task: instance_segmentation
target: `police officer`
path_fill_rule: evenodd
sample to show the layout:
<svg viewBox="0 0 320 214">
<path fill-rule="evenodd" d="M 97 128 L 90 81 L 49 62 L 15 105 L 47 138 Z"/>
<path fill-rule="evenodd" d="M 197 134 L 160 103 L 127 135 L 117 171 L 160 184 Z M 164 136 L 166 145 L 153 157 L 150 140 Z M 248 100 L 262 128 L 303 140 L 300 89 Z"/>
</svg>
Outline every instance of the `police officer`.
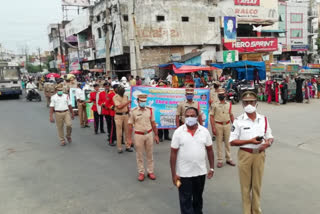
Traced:
<svg viewBox="0 0 320 214">
<path fill-rule="evenodd" d="M 212 106 L 210 113 L 210 121 L 212 129 L 212 133 L 216 136 L 217 152 L 218 156 L 218 160 L 217 167 L 220 168 L 223 166 L 223 141 L 225 146 L 225 151 L 226 163 L 232 166 L 235 166 L 235 164 L 232 160 L 231 156 L 229 140 L 231 128 L 230 123 L 233 123 L 234 119 L 234 117 L 232 111 L 232 105 L 230 101 L 230 103 L 225 101 L 225 89 L 220 89 L 217 91 L 219 102 L 220 103 L 214 103 Z"/>
<path fill-rule="evenodd" d="M 219 81 L 215 81 L 213 85 L 214 88 L 210 90 L 210 102 L 211 106 L 215 103 L 219 103 L 218 94 L 219 93 L 217 93 L 220 87 L 220 85 Z"/>
<path fill-rule="evenodd" d="M 47 104 L 47 106 L 48 108 L 51 102 L 51 95 L 52 97 L 55 93 L 55 85 L 53 81 L 51 79 L 50 81 L 45 83 L 44 86 L 44 93 L 46 98 Z"/>
<path fill-rule="evenodd" d="M 146 106 L 147 100 L 147 94 L 138 94 L 138 100 L 139 106 L 131 110 L 130 115 L 129 124 L 129 128 L 128 141 L 130 146 L 132 143 L 132 132 L 134 126 L 134 140 L 136 152 L 136 157 L 139 175 L 138 178 L 139 181 L 143 181 L 145 177 L 145 173 L 143 156 L 143 152 L 146 151 L 147 165 L 147 170 L 148 176 L 151 180 L 155 180 L 157 178 L 154 174 L 153 151 L 153 145 L 154 139 L 158 145 L 159 142 L 158 131 L 157 131 L 153 109 Z M 154 133 L 154 138 L 153 140 L 152 130 Z"/>
<path fill-rule="evenodd" d="M 113 101 L 115 106 L 115 120 L 117 137 L 117 141 L 118 153 L 122 153 L 123 152 L 121 142 L 122 144 L 122 136 L 124 140 L 126 145 L 126 151 L 129 152 L 133 152 L 132 148 L 131 150 L 131 145 L 129 145 L 125 137 L 129 136 L 128 135 L 128 128 L 129 110 L 128 106 L 132 102 L 128 99 L 128 95 L 124 95 L 126 89 L 121 86 L 117 88 L 117 94 L 113 97 Z M 123 128 L 124 130 L 124 136 L 123 133 Z"/>
<path fill-rule="evenodd" d="M 185 91 L 186 96 L 186 100 L 184 101 L 179 102 L 178 107 L 177 105 L 176 120 L 176 126 L 179 127 L 179 126 L 184 124 L 185 122 L 185 118 L 184 114 L 187 108 L 192 107 L 196 108 L 197 109 L 199 113 L 198 120 L 201 126 L 202 124 L 202 113 L 200 108 L 200 104 L 196 101 L 193 100 L 194 96 L 194 89 L 192 88 L 186 88 Z"/>
<path fill-rule="evenodd" d="M 239 173 L 242 197 L 243 214 L 261 214 L 260 198 L 262 179 L 264 169 L 265 155 L 265 151 L 273 142 L 272 132 L 267 117 L 261 115 L 256 112 L 257 102 L 257 95 L 251 91 L 243 92 L 242 100 L 245 113 L 239 116 L 234 122 L 230 138 L 230 142 L 231 146 L 237 146 L 240 148 L 238 152 L 238 161 Z"/>
<path fill-rule="evenodd" d="M 73 121 L 74 117 L 74 113 L 71 104 L 71 100 L 68 95 L 64 94 L 63 91 L 63 85 L 58 84 L 56 88 L 57 93 L 51 97 L 50 110 L 50 122 L 53 123 L 56 121 L 56 124 L 58 132 L 59 137 L 61 142 L 61 146 L 65 146 L 66 145 L 64 137 L 64 123 L 66 126 L 66 130 L 67 132 L 66 137 L 69 143 L 73 142 L 72 141 L 71 135 L 72 129 L 72 123 L 71 118 Z M 53 112 L 55 115 L 55 120 L 54 120 L 53 116 Z M 71 112 L 71 116 L 70 118 L 70 114 Z"/>
</svg>

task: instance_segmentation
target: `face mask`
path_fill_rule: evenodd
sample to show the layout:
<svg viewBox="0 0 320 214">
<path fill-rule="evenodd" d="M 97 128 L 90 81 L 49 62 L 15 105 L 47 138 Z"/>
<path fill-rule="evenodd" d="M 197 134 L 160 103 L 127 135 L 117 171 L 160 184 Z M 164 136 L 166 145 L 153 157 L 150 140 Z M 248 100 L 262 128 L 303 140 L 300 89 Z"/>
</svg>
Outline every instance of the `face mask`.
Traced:
<svg viewBox="0 0 320 214">
<path fill-rule="evenodd" d="M 195 95 L 186 95 L 187 100 L 192 100 L 194 96 Z"/>
<path fill-rule="evenodd" d="M 56 93 L 60 96 L 64 95 L 63 94 L 63 91 L 59 91 Z"/>
<path fill-rule="evenodd" d="M 196 125 L 198 121 L 197 122 L 197 117 L 187 117 L 186 119 L 185 117 L 185 122 L 187 126 L 192 126 Z"/>
<path fill-rule="evenodd" d="M 221 101 L 223 101 L 225 98 L 225 96 L 223 95 L 218 95 L 218 99 Z"/>
<path fill-rule="evenodd" d="M 253 106 L 249 104 L 249 106 L 248 104 L 245 108 L 244 106 L 244 110 L 245 112 L 250 114 L 256 112 L 256 106 Z"/>
<path fill-rule="evenodd" d="M 140 102 L 139 105 L 141 108 L 145 108 L 146 106 L 146 102 Z"/>
</svg>

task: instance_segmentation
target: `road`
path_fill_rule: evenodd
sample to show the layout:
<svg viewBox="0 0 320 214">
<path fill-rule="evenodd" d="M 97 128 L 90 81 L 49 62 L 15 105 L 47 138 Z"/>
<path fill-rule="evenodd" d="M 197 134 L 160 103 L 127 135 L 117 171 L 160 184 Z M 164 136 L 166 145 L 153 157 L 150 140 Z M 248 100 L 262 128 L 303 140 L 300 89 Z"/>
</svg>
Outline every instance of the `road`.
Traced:
<svg viewBox="0 0 320 214">
<path fill-rule="evenodd" d="M 107 146 L 105 142 L 106 136 L 93 134 L 93 129 L 81 129 L 77 117 L 73 124 L 73 144 L 60 148 L 55 126 L 49 123 L 49 115 L 45 103 L 27 102 L 23 99 L 17 100 L 0 99 L 0 162 L 0 214 L 125 214 L 129 213 L 138 214 L 146 214 L 179 213 L 178 194 L 172 184 L 169 163 L 170 142 L 166 141 L 155 147 L 154 155 L 157 180 L 153 181 L 147 179 L 141 183 L 137 181 L 135 153 L 128 153 L 118 154 L 116 148 Z M 320 192 L 320 174 L 319 167 L 320 159 L 319 126 L 320 116 L 319 112 L 320 100 L 312 100 L 311 104 L 291 104 L 278 106 L 259 103 L 258 111 L 268 116 L 275 140 L 274 145 L 268 150 L 263 184 L 262 201 L 262 208 L 265 214 L 306 214 L 317 213 L 320 208 L 319 198 Z M 209 214 L 237 214 L 241 213 L 241 199 L 237 168 L 226 166 L 217 170 L 213 179 L 207 181 L 204 196 L 204 213 Z M 242 105 L 238 104 L 234 106 L 234 114 L 239 115 L 242 111 Z M 233 147 L 232 154 L 236 161 L 237 149 Z"/>
</svg>

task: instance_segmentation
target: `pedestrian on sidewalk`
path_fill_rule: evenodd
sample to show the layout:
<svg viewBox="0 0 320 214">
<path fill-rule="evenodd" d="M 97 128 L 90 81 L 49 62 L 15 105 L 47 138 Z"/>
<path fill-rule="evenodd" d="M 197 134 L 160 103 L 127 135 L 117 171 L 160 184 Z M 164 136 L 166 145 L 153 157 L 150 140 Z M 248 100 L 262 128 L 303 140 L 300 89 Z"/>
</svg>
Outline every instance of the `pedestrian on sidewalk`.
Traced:
<svg viewBox="0 0 320 214">
<path fill-rule="evenodd" d="M 77 101 L 77 105 L 79 118 L 81 128 L 85 128 L 90 127 L 88 124 L 87 110 L 86 107 L 85 96 L 84 92 L 81 88 L 81 83 L 78 83 L 77 86 L 76 93 L 75 91 Z"/>
<path fill-rule="evenodd" d="M 128 129 L 129 109 L 128 105 L 129 106 L 131 102 L 131 100 L 129 100 L 128 96 L 124 94 L 125 92 L 125 88 L 121 86 L 120 85 L 117 89 L 117 93 L 113 98 L 113 100 L 115 108 L 115 120 L 117 137 L 117 144 L 118 152 L 119 154 L 123 152 L 122 147 L 122 138 L 125 142 L 127 152 L 133 152 L 133 151 L 126 138 L 128 138 Z"/>
<path fill-rule="evenodd" d="M 179 190 L 180 210 L 182 214 L 202 214 L 203 202 L 203 193 L 205 184 L 206 174 L 209 180 L 213 177 L 214 171 L 214 156 L 211 138 L 209 131 L 198 123 L 198 117 L 199 113 L 197 108 L 189 107 L 185 112 L 186 123 L 178 128 L 174 133 L 171 144 L 170 162 L 173 184 L 177 186 Z M 206 156 L 208 157 L 210 168 L 209 173 L 206 164 Z"/>
<path fill-rule="evenodd" d="M 257 95 L 251 91 L 243 92 L 242 100 L 245 113 L 239 116 L 234 122 L 230 138 L 230 144 L 233 146 L 237 146 L 240 148 L 238 152 L 238 162 L 240 182 L 242 197 L 242 204 L 243 214 L 262 214 L 260 203 L 260 199 L 262 182 L 262 178 L 264 170 L 265 156 L 266 158 L 265 151 L 273 142 L 272 132 L 270 126 L 266 117 L 257 113 L 256 109 L 257 105 Z"/>
<path fill-rule="evenodd" d="M 64 136 L 64 125 L 66 125 L 66 137 L 69 143 L 73 142 L 72 141 L 71 135 L 72 131 L 72 121 L 74 118 L 74 114 L 71 103 L 71 100 L 69 96 L 63 93 L 63 85 L 56 85 L 56 89 L 57 93 L 51 97 L 50 110 L 50 122 L 52 123 L 56 122 L 57 129 L 61 144 L 61 146 L 65 146 L 66 144 Z M 55 114 L 55 119 L 54 121 L 53 114 Z M 71 117 L 70 115 L 71 112 Z"/>
<path fill-rule="evenodd" d="M 134 142 L 136 153 L 136 158 L 138 169 L 139 174 L 138 179 L 139 181 L 143 181 L 145 177 L 144 158 L 144 151 L 146 152 L 147 164 L 147 170 L 148 176 L 151 180 L 155 180 L 156 178 L 154 171 L 153 149 L 153 145 L 154 141 L 159 145 L 159 139 L 155 121 L 154 113 L 152 108 L 146 106 L 147 102 L 147 94 L 138 94 L 138 102 L 139 106 L 131 110 L 130 114 L 130 118 L 128 122 L 129 126 L 128 143 L 131 147 L 132 143 L 132 138 L 133 126 L 134 128 Z M 152 135 L 152 131 L 154 132 L 154 136 Z"/>
<path fill-rule="evenodd" d="M 213 105 L 210 112 L 210 121 L 212 128 L 212 132 L 216 137 L 218 160 L 217 168 L 219 168 L 223 167 L 223 144 L 224 142 L 225 152 L 226 162 L 228 165 L 235 166 L 236 164 L 232 161 L 230 147 L 229 139 L 231 130 L 231 128 L 230 124 L 234 122 L 234 117 L 232 111 L 232 103 L 230 102 L 226 102 L 225 99 L 226 92 L 225 89 L 219 89 L 218 92 L 218 98 L 220 102 Z"/>
<path fill-rule="evenodd" d="M 88 103 L 93 103 L 92 110 L 94 114 L 94 128 L 95 134 L 98 134 L 99 127 L 100 125 L 100 133 L 105 133 L 104 128 L 103 120 L 103 116 L 101 113 L 101 106 L 98 106 L 99 100 L 100 87 L 99 84 L 94 84 L 93 87 L 94 87 L 94 91 L 90 93 L 89 98 L 89 100 L 85 102 Z"/>
</svg>

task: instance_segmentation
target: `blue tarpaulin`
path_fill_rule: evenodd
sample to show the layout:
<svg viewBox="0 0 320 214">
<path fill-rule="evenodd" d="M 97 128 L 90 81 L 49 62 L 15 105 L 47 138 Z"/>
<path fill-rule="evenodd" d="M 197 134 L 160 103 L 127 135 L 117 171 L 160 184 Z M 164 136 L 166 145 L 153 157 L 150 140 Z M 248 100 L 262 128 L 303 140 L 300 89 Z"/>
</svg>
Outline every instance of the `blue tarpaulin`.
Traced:
<svg viewBox="0 0 320 214">
<path fill-rule="evenodd" d="M 261 80 L 265 80 L 266 78 L 266 69 L 265 62 L 249 61 L 239 61 L 239 62 L 220 64 L 211 64 L 211 66 L 222 69 L 229 68 L 236 70 L 238 73 L 238 79 L 243 80 L 241 79 L 252 80 L 254 79 L 253 75 L 254 69 L 257 69 L 259 74 L 259 79 Z"/>
</svg>

